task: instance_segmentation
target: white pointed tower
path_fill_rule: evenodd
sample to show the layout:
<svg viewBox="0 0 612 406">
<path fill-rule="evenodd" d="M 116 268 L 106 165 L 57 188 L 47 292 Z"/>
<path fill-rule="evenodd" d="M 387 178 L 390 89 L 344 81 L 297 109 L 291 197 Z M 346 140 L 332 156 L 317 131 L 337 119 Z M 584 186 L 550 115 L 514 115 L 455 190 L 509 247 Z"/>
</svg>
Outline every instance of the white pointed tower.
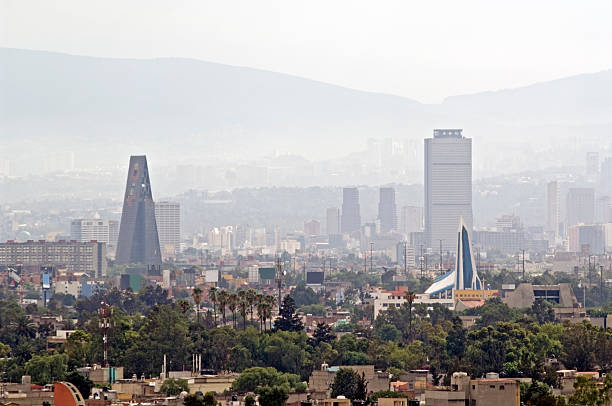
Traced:
<svg viewBox="0 0 612 406">
<path fill-rule="evenodd" d="M 466 289 L 481 290 L 481 285 L 474 264 L 472 250 L 470 233 L 463 220 L 461 217 L 458 234 L 456 262 L 456 276 L 455 289 L 462 290 Z"/>
</svg>

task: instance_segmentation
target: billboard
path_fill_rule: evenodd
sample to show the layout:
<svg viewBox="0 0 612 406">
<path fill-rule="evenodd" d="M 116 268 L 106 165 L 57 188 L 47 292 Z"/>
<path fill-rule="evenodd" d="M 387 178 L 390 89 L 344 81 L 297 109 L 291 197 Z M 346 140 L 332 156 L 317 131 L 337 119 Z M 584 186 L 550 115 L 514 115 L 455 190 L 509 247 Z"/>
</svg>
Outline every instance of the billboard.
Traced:
<svg viewBox="0 0 612 406">
<path fill-rule="evenodd" d="M 307 276 L 306 280 L 307 284 L 316 284 L 320 285 L 324 283 L 324 272 L 320 271 L 309 271 L 308 273 L 307 271 Z"/>
<path fill-rule="evenodd" d="M 276 275 L 276 269 L 273 267 L 260 267 L 259 270 L 259 277 L 260 281 L 269 280 L 274 280 Z"/>
</svg>

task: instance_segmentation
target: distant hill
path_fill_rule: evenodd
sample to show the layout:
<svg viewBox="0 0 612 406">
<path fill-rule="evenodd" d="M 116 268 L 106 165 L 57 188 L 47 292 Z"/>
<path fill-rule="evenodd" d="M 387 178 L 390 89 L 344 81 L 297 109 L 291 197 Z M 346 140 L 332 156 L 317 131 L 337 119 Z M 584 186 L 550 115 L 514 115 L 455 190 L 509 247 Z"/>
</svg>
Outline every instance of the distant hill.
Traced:
<svg viewBox="0 0 612 406">
<path fill-rule="evenodd" d="M 434 127 L 460 127 L 474 140 L 476 174 L 521 170 L 528 164 L 543 167 L 581 160 L 586 149 L 609 147 L 612 130 L 612 71 L 577 76 L 515 89 L 451 97 L 438 105 L 427 105 L 402 97 L 359 91 L 279 73 L 180 58 L 140 59 L 99 58 L 6 48 L 0 50 L 0 129 L 5 153 L 9 152 L 14 160 L 34 166 L 47 155 L 63 151 L 73 151 L 100 165 L 125 164 L 127 153 L 145 152 L 162 157 L 167 163 L 247 157 L 270 152 L 276 149 L 302 154 L 311 159 L 345 156 L 347 152 L 364 149 L 367 137 L 413 139 L 418 146 Z"/>
</svg>

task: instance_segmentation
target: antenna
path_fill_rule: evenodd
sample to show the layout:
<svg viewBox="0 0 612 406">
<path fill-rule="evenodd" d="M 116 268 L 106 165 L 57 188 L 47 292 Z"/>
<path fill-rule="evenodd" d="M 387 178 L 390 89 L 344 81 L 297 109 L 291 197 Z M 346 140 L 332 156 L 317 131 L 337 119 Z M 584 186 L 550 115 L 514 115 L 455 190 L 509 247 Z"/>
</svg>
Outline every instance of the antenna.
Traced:
<svg viewBox="0 0 612 406">
<path fill-rule="evenodd" d="M 108 331 L 111 325 L 111 317 L 113 312 L 112 310 L 105 301 L 103 301 L 99 310 L 98 311 L 100 317 L 100 321 L 99 326 L 102 331 L 103 335 L 104 356 L 103 363 L 103 367 L 108 367 L 108 358 L 107 354 L 108 344 Z"/>
</svg>

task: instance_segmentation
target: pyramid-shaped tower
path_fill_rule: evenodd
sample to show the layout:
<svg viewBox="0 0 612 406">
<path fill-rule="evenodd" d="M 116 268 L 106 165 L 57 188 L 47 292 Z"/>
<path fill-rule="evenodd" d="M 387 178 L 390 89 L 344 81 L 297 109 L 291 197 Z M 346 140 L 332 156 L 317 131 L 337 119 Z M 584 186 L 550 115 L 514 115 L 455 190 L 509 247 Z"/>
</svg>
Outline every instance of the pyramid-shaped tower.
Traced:
<svg viewBox="0 0 612 406">
<path fill-rule="evenodd" d="M 129 170 L 126 187 L 116 255 L 116 263 L 122 264 L 138 263 L 148 265 L 161 265 L 161 259 L 160 246 L 155 215 L 155 211 L 150 182 L 146 156 L 130 156 Z"/>
</svg>

